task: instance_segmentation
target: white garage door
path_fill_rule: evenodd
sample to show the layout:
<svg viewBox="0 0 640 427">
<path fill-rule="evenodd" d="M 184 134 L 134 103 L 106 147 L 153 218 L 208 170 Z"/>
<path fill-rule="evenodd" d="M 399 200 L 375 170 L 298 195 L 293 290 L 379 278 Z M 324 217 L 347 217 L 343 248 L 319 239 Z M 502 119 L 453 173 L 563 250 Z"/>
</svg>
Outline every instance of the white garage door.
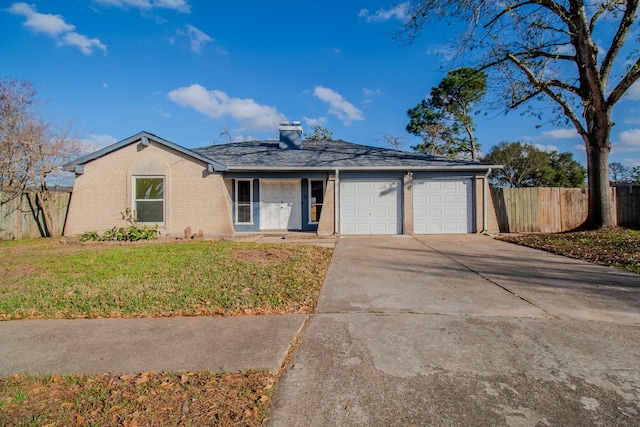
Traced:
<svg viewBox="0 0 640 427">
<path fill-rule="evenodd" d="M 473 233 L 473 224 L 472 183 L 471 179 L 422 179 L 413 181 L 413 200 L 414 234 L 434 234 Z"/>
<path fill-rule="evenodd" d="M 400 192 L 401 186 L 399 180 L 390 179 L 388 180 L 342 180 L 340 184 L 340 232 L 345 235 L 354 234 L 398 234 L 402 233 L 401 222 L 401 199 Z"/>
</svg>

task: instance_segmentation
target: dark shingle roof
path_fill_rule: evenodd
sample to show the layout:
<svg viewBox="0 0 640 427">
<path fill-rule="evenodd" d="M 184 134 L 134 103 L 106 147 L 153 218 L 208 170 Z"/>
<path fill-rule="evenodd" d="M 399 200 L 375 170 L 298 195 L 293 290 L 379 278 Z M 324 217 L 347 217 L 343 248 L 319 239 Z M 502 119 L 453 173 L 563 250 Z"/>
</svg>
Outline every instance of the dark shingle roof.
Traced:
<svg viewBox="0 0 640 427">
<path fill-rule="evenodd" d="M 335 169 L 370 170 L 400 169 L 425 170 L 465 169 L 470 170 L 486 170 L 492 166 L 468 160 L 449 158 L 361 145 L 339 140 L 335 141 L 303 141 L 301 149 L 280 149 L 277 141 L 251 141 L 209 146 L 191 150 L 224 165 L 230 170 L 331 170 Z"/>
</svg>

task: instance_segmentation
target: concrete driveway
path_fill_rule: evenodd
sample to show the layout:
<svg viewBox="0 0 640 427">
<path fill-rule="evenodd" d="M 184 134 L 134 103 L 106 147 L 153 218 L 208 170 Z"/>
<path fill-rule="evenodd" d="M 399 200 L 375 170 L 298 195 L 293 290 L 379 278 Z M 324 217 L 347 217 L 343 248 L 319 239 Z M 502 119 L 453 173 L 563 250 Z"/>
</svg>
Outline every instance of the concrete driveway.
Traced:
<svg viewBox="0 0 640 427">
<path fill-rule="evenodd" d="M 388 237 L 344 238 L 338 242 L 316 312 L 311 318 L 279 382 L 267 424 L 274 426 L 467 425 L 543 426 L 548 425 L 638 425 L 640 413 L 640 276 L 493 240 L 486 236 L 461 236 Z"/>
</svg>

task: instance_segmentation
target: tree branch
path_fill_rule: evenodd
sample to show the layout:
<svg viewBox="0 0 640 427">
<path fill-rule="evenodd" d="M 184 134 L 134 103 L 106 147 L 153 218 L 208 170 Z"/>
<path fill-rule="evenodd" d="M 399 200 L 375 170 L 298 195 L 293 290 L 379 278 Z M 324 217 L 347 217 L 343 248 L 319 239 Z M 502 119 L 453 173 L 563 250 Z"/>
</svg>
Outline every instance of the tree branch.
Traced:
<svg viewBox="0 0 640 427">
<path fill-rule="evenodd" d="M 599 9 L 595 12 L 590 21 L 589 29 L 591 33 L 593 33 L 598 19 L 606 12 L 610 10 L 613 6 L 617 5 L 621 5 L 626 2 L 623 0 L 614 0 L 607 3 L 601 5 Z"/>
<path fill-rule="evenodd" d="M 603 83 L 607 83 L 615 59 L 622 48 L 631 26 L 633 24 L 638 7 L 639 0 L 627 0 L 627 6 L 619 26 L 603 61 L 600 70 L 601 77 Z M 617 3 L 623 0 L 615 1 L 615 0 L 610 3 Z M 592 28 L 590 32 L 594 32 Z"/>
<path fill-rule="evenodd" d="M 552 87 L 556 87 L 570 92 L 578 96 L 580 96 L 581 95 L 580 90 L 578 87 L 574 86 L 562 81 L 553 79 L 547 82 L 546 81 L 546 85 Z"/>
<path fill-rule="evenodd" d="M 583 126 L 570 104 L 565 101 L 562 97 L 550 89 L 549 86 L 540 82 L 530 68 L 525 65 L 516 57 L 511 54 L 507 54 L 507 58 L 526 75 L 530 83 L 542 93 L 546 94 L 548 96 L 554 101 L 561 106 L 566 116 L 573 124 L 580 135 L 584 138 L 588 137 L 587 133 Z"/>
<path fill-rule="evenodd" d="M 533 0 L 533 2 L 547 9 L 562 20 L 567 26 L 573 30 L 574 28 L 573 22 L 571 20 L 569 11 L 556 2 L 551 0 Z"/>
<path fill-rule="evenodd" d="M 640 79 L 640 59 L 638 59 L 631 69 L 619 83 L 614 89 L 609 96 L 606 102 L 610 107 L 616 104 L 626 92 L 634 83 Z"/>
</svg>

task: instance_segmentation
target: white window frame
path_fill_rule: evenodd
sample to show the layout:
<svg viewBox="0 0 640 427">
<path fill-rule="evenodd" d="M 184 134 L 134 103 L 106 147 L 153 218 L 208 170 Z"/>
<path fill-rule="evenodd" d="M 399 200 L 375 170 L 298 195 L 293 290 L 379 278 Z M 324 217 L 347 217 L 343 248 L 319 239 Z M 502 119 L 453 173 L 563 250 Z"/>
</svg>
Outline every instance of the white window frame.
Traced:
<svg viewBox="0 0 640 427">
<path fill-rule="evenodd" d="M 133 190 L 132 194 L 133 202 L 132 206 L 134 211 L 136 211 L 136 221 L 138 212 L 137 205 L 138 201 L 162 201 L 162 222 L 151 222 L 137 221 L 141 224 L 152 224 L 165 225 L 166 221 L 166 177 L 162 175 L 137 175 L 132 177 L 133 179 Z M 162 179 L 162 191 L 163 199 L 136 199 L 137 189 L 137 179 L 149 179 L 151 178 L 158 178 Z"/>
<path fill-rule="evenodd" d="M 324 196 L 326 189 L 326 181 L 322 179 L 308 179 L 308 201 L 309 199 L 308 208 L 308 224 L 318 224 L 320 221 L 312 221 L 312 182 L 322 182 L 323 202 L 319 204 L 320 206 L 324 206 Z M 318 204 L 316 202 L 316 207 Z"/>
<path fill-rule="evenodd" d="M 253 205 L 254 194 L 253 187 L 253 179 L 236 179 L 234 187 L 235 195 L 235 224 L 242 225 L 254 224 Z M 239 222 L 239 209 L 238 187 L 240 182 L 248 182 L 250 186 L 249 190 L 249 194 L 250 198 L 248 205 L 249 206 L 250 220 L 249 222 Z M 247 204 L 243 204 L 243 206 L 247 206 Z"/>
</svg>

